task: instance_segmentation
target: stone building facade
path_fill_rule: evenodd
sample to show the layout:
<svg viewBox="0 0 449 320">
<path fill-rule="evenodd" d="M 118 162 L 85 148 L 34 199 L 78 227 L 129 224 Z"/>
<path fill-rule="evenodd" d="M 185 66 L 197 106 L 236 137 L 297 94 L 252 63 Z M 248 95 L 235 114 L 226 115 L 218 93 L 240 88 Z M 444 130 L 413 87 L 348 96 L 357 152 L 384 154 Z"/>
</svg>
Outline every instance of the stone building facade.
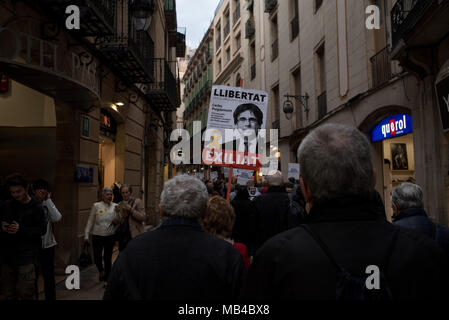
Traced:
<svg viewBox="0 0 449 320">
<path fill-rule="evenodd" d="M 220 2 L 214 19 L 215 41 L 214 69 L 214 84 L 235 86 L 238 72 L 239 82 L 246 88 L 264 90 L 269 93 L 269 105 L 267 129 L 279 129 L 280 168 L 286 180 L 289 163 L 297 163 L 296 151 L 303 138 L 314 128 L 326 123 L 342 123 L 357 127 L 371 139 L 377 180 L 376 189 L 384 199 L 388 214 L 391 215 L 390 191 L 402 181 L 416 182 L 424 187 L 426 209 L 434 220 L 447 224 L 449 212 L 448 193 L 448 137 L 444 122 L 448 120 L 443 108 L 438 108 L 446 100 L 444 82 L 447 72 L 447 19 L 443 23 L 447 2 L 424 0 L 415 9 L 420 19 L 403 40 L 396 40 L 398 24 L 414 8 L 403 9 L 412 2 L 402 1 L 343 0 L 333 1 L 305 0 L 278 0 L 240 1 L 241 14 L 240 23 L 226 37 L 223 29 L 232 13 L 236 1 L 229 0 Z M 370 5 L 375 5 L 379 10 L 380 29 L 368 29 L 365 24 L 370 15 L 365 12 Z M 236 58 L 226 59 L 227 45 L 233 50 L 233 39 L 241 31 L 241 45 Z M 382 136 L 382 128 L 393 121 L 397 129 Z M 294 106 L 292 113 L 284 114 L 284 104 L 288 99 Z M 439 97 L 435 95 L 437 81 L 441 81 Z M 420 41 L 427 45 L 428 49 L 419 50 Z M 414 46 L 413 55 L 408 49 Z M 436 35 L 429 34 L 437 29 Z M 409 20 L 417 16 L 409 15 Z"/>
<path fill-rule="evenodd" d="M 168 165 L 166 135 L 175 124 L 175 112 L 180 103 L 176 60 L 185 45 L 182 36 L 177 33 L 175 1 L 156 0 L 152 8 L 148 28 L 142 26 L 143 20 L 136 20 L 132 14 L 132 0 L 108 0 L 96 2 L 81 2 L 86 13 L 78 31 L 64 28 L 66 6 L 58 1 L 4 1 L 0 13 L 0 76 L 7 84 L 7 89 L 0 94 L 0 131 L 5 139 L 1 140 L 1 177 L 16 172 L 24 173 L 30 182 L 40 178 L 48 180 L 52 189 L 55 203 L 64 218 L 53 227 L 57 241 L 56 263 L 62 272 L 68 264 L 77 264 L 84 230 L 92 204 L 101 198 L 101 189 L 118 182 L 132 185 L 134 196 L 144 199 L 149 224 L 157 224 L 159 215 L 157 207 L 164 180 L 164 166 Z"/>
</svg>

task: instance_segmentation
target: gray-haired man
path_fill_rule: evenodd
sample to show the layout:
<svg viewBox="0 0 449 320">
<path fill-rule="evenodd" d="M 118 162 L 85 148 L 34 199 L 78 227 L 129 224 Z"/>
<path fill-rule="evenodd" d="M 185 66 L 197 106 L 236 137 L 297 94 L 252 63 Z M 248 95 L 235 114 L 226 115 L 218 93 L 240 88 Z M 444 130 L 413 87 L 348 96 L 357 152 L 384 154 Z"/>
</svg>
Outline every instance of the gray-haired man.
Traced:
<svg viewBox="0 0 449 320">
<path fill-rule="evenodd" d="M 239 293 L 240 287 L 246 276 L 246 269 L 240 253 L 230 244 L 203 231 L 199 223 L 199 219 L 205 212 L 208 199 L 208 192 L 202 180 L 182 174 L 166 182 L 161 196 L 160 211 L 164 220 L 160 227 L 152 231 L 147 232 L 134 238 L 120 255 L 114 266 L 105 294 L 103 299 L 164 300 L 219 300 L 235 298 Z"/>
<path fill-rule="evenodd" d="M 392 191 L 392 206 L 394 211 L 393 216 L 393 223 L 398 226 L 415 230 L 427 235 L 431 238 L 434 239 L 445 252 L 449 259 L 449 228 L 433 222 L 429 219 L 424 209 L 423 200 L 423 192 L 420 186 L 418 185 L 406 182 L 401 184 Z"/>
<path fill-rule="evenodd" d="M 307 227 L 299 227 L 285 232 L 267 241 L 257 253 L 243 294 L 243 298 L 258 299 L 308 299 L 359 299 L 376 296 L 382 299 L 447 299 L 449 282 L 446 262 L 442 250 L 430 239 L 416 232 L 396 227 L 386 221 L 377 213 L 372 203 L 371 195 L 375 181 L 369 142 L 365 136 L 355 128 L 333 124 L 319 127 L 310 133 L 303 141 L 298 150 L 298 154 L 301 170 L 300 184 L 309 208 Z M 363 283 L 358 289 L 361 296 L 341 295 L 348 286 L 355 279 L 357 284 Z M 344 278 L 340 276 L 348 274 L 352 276 Z M 379 283 L 373 287 L 373 280 Z M 350 279 L 343 282 L 337 282 L 343 279 Z"/>
</svg>

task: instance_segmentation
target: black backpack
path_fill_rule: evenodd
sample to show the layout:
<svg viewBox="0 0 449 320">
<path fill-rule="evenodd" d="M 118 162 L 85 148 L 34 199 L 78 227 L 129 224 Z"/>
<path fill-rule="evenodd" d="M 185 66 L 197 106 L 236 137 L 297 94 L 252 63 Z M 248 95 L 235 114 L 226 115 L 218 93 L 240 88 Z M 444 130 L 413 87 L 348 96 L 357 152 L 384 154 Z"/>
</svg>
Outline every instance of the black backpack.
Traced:
<svg viewBox="0 0 449 320">
<path fill-rule="evenodd" d="M 380 288 L 371 290 L 366 287 L 366 280 L 369 275 L 365 274 L 362 275 L 354 274 L 337 263 L 337 262 L 331 254 L 328 248 L 317 234 L 307 225 L 301 225 L 310 235 L 320 247 L 329 259 L 337 271 L 336 300 L 350 300 L 367 301 L 392 300 L 392 295 L 388 280 L 383 270 L 388 270 L 388 266 L 397 236 L 398 230 L 395 231 L 393 238 L 388 248 L 382 264 L 379 268 L 379 282 Z"/>
<path fill-rule="evenodd" d="M 92 259 L 90 254 L 89 243 L 87 242 L 85 242 L 83 246 L 83 250 L 79 258 L 79 266 L 82 268 L 84 268 L 92 264 Z"/>
</svg>

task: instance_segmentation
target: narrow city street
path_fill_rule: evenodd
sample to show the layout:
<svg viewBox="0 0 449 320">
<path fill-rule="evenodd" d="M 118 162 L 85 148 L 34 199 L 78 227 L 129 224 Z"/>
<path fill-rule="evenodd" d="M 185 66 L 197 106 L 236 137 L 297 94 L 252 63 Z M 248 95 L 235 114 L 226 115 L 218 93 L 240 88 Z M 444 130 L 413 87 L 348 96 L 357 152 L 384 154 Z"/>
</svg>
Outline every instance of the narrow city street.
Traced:
<svg viewBox="0 0 449 320">
<path fill-rule="evenodd" d="M 80 271 L 80 290 L 67 290 L 65 283 L 66 277 L 62 276 L 56 276 L 56 300 L 102 300 L 105 289 L 103 285 L 103 282 L 99 282 L 98 276 L 98 272 L 96 267 L 94 264 Z M 43 282 L 40 278 L 39 285 L 39 300 L 45 300 L 45 295 L 43 291 Z M 115 250 L 112 258 L 113 264 L 118 256 L 118 250 Z"/>
</svg>

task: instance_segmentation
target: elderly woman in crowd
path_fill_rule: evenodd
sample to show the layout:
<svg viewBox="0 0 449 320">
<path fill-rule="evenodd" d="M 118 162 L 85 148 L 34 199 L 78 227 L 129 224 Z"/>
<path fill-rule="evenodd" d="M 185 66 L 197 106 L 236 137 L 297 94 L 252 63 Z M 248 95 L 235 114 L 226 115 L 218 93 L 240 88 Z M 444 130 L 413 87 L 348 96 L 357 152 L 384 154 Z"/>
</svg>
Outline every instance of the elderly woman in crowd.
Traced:
<svg viewBox="0 0 449 320">
<path fill-rule="evenodd" d="M 214 196 L 208 200 L 206 213 L 202 220 L 202 226 L 205 231 L 218 237 L 232 244 L 241 254 L 245 263 L 246 268 L 249 269 L 250 263 L 247 248 L 244 244 L 235 242 L 231 238 L 236 216 L 235 217 L 234 209 L 225 199 L 219 196 Z"/>
<path fill-rule="evenodd" d="M 120 216 L 115 209 L 117 204 L 113 203 L 113 190 L 110 188 L 104 188 L 102 194 L 102 201 L 93 204 L 85 230 L 85 242 L 89 242 L 89 234 L 92 230 L 92 243 L 95 263 L 99 272 L 99 281 L 104 281 L 106 285 L 111 269 L 113 248 L 115 243 L 115 230 L 114 226 L 118 224 Z M 104 255 L 102 260 L 103 249 L 104 251 Z M 104 268 L 103 265 L 103 261 L 104 259 Z"/>
<path fill-rule="evenodd" d="M 132 196 L 132 187 L 124 184 L 120 188 L 120 192 L 123 199 L 116 208 L 116 210 L 120 215 L 120 224 L 116 232 L 116 239 L 119 243 L 119 250 L 123 251 L 126 247 L 129 241 L 145 231 L 144 226 L 144 221 L 146 220 L 146 216 L 143 201 Z"/>
</svg>

